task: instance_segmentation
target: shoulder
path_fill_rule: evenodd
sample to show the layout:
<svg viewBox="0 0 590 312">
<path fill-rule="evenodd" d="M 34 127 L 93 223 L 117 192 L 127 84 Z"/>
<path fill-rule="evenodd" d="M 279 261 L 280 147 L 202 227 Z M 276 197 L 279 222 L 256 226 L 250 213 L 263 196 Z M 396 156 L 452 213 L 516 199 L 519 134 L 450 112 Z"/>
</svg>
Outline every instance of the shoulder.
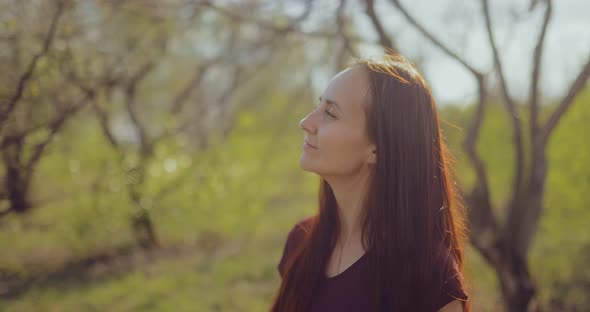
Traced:
<svg viewBox="0 0 590 312">
<path fill-rule="evenodd" d="M 298 246 L 299 242 L 311 231 L 313 224 L 316 219 L 315 216 L 309 216 L 302 219 L 295 224 L 290 231 L 287 236 L 287 242 L 294 247 Z"/>
<path fill-rule="evenodd" d="M 283 251 L 282 255 L 277 268 L 281 276 L 283 275 L 287 261 L 290 259 L 294 251 L 306 235 L 311 229 L 314 220 L 314 216 L 310 216 L 303 219 L 298 222 L 292 227 L 288 233 L 284 244 Z"/>
<path fill-rule="evenodd" d="M 460 267 L 451 252 L 445 250 L 441 255 L 439 264 L 441 280 L 441 285 L 437 303 L 437 308 L 440 309 L 456 301 L 459 303 L 467 301 L 468 297 L 465 287 L 463 276 Z"/>
</svg>

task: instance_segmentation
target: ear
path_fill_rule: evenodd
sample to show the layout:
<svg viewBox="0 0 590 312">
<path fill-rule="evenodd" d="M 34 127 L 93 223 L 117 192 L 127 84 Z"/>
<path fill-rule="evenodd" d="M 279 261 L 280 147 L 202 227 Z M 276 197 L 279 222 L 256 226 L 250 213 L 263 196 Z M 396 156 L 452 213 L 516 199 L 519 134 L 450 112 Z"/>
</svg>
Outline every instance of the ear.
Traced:
<svg viewBox="0 0 590 312">
<path fill-rule="evenodd" d="M 377 160 L 377 153 L 376 155 L 377 150 L 375 145 L 373 144 L 371 144 L 369 150 L 369 154 L 367 159 L 367 163 L 371 165 L 372 165 L 376 164 Z"/>
</svg>

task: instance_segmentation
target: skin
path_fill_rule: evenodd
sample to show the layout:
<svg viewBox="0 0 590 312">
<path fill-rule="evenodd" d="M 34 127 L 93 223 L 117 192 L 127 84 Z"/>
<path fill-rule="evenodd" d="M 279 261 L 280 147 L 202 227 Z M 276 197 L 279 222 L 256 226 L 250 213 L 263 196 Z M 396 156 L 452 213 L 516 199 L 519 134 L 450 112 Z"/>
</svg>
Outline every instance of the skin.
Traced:
<svg viewBox="0 0 590 312">
<path fill-rule="evenodd" d="M 300 161 L 300 167 L 304 170 L 318 174 L 327 181 L 334 192 L 338 207 L 341 230 L 338 240 L 326 267 L 326 276 L 331 277 L 339 274 L 359 259 L 365 252 L 361 240 L 361 227 L 359 215 L 361 211 L 361 201 L 366 191 L 366 187 L 372 167 L 376 163 L 375 145 L 367 138 L 364 109 L 369 86 L 367 72 L 362 67 L 351 67 L 334 76 L 325 90 L 320 97 L 318 106 L 298 123 L 305 134 L 304 140 L 315 147 L 304 146 Z"/>
<path fill-rule="evenodd" d="M 326 276 L 331 277 L 339 274 L 359 259 L 365 252 L 362 246 L 360 216 L 362 199 L 365 194 L 371 171 L 376 162 L 376 146 L 370 141 L 366 132 L 366 120 L 364 110 L 367 100 L 369 87 L 368 74 L 364 68 L 356 66 L 344 70 L 334 76 L 320 98 L 317 107 L 300 121 L 299 126 L 305 133 L 304 141 L 312 145 L 304 144 L 299 163 L 301 168 L 306 171 L 316 173 L 327 181 L 334 193 L 337 202 L 341 229 L 340 235 L 326 268 Z M 443 307 L 440 311 L 445 312 L 463 311 L 461 303 L 456 300 Z"/>
</svg>

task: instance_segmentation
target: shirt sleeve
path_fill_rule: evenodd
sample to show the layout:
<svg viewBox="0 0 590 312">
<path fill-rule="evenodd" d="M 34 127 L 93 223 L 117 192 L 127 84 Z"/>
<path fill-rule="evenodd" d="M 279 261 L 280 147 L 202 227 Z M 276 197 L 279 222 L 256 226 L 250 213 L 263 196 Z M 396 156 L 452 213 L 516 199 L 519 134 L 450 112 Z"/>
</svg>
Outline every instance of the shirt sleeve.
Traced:
<svg viewBox="0 0 590 312">
<path fill-rule="evenodd" d="M 305 232 L 304 228 L 311 218 L 309 217 L 297 223 L 290 231 L 287 236 L 286 241 L 284 245 L 282 255 L 278 264 L 277 269 L 281 277 L 283 277 L 287 262 L 290 258 L 292 256 L 293 252 L 299 243 Z"/>
</svg>

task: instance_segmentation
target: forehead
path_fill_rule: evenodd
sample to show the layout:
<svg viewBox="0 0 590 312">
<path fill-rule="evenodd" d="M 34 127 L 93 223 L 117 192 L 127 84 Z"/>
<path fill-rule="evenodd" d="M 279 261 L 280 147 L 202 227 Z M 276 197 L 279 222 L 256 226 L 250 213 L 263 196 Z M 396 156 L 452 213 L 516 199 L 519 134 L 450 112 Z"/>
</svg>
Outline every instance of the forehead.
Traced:
<svg viewBox="0 0 590 312">
<path fill-rule="evenodd" d="M 368 75 L 365 69 L 359 66 L 352 67 L 342 71 L 333 77 L 323 94 L 322 98 L 335 101 L 340 105 L 343 110 L 350 110 L 356 112 L 362 110 L 362 106 L 365 101 L 368 94 L 369 83 L 368 80 Z"/>
</svg>

